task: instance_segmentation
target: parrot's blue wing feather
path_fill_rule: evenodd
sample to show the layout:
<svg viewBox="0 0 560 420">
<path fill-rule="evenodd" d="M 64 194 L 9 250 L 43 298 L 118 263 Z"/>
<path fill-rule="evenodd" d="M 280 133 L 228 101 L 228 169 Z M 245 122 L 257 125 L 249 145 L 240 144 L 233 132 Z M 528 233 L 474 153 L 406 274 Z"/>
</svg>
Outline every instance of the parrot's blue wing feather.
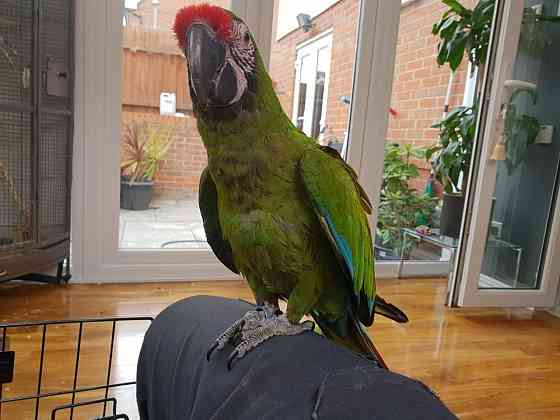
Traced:
<svg viewBox="0 0 560 420">
<path fill-rule="evenodd" d="M 324 232 L 331 243 L 334 253 L 338 259 L 348 280 L 356 302 L 356 310 L 362 322 L 367 325 L 372 325 L 375 297 L 374 261 L 372 240 L 366 213 L 369 202 L 362 189 L 358 186 L 353 171 L 340 159 L 315 147 L 304 154 L 299 163 L 299 171 L 303 184 Z"/>
<path fill-rule="evenodd" d="M 229 269 L 239 275 L 239 271 L 236 266 L 234 260 L 231 246 L 229 242 L 223 238 L 222 230 L 220 225 L 217 198 L 217 192 L 215 184 L 209 172 L 208 167 L 201 173 L 199 188 L 199 206 L 203 221 L 204 228 L 207 240 L 217 258 Z"/>
</svg>

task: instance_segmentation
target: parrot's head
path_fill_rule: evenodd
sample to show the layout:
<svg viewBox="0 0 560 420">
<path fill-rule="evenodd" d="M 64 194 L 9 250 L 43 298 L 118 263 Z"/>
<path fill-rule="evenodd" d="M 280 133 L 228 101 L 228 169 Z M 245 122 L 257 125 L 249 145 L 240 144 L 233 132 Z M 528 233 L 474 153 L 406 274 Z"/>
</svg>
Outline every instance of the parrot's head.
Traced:
<svg viewBox="0 0 560 420">
<path fill-rule="evenodd" d="M 190 92 L 195 114 L 206 119 L 219 120 L 232 119 L 250 108 L 256 88 L 257 64 L 259 59 L 256 45 L 247 25 L 240 19 L 228 11 L 216 6 L 202 4 L 185 7 L 178 12 L 173 28 L 180 47 L 184 53 L 187 61 Z"/>
</svg>

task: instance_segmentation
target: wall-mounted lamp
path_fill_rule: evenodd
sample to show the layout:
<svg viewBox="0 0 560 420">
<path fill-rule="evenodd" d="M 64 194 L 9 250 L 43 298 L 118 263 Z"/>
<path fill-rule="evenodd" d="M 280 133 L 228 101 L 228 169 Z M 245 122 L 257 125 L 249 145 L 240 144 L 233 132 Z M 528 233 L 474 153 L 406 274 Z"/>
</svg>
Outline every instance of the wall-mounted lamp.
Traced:
<svg viewBox="0 0 560 420">
<path fill-rule="evenodd" d="M 297 19 L 299 27 L 300 28 L 305 32 L 309 32 L 312 29 L 313 25 L 311 21 L 311 17 L 310 15 L 302 13 L 297 15 Z"/>
</svg>

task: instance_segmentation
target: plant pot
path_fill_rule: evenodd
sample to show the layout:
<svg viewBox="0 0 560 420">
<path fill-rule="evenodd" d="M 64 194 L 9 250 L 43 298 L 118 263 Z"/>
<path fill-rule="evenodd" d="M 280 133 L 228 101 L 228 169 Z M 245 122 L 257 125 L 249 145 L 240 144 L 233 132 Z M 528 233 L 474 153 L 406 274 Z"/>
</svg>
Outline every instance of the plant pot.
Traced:
<svg viewBox="0 0 560 420">
<path fill-rule="evenodd" d="M 460 231 L 465 199 L 463 194 L 456 194 L 444 193 L 443 202 L 440 219 L 440 232 L 442 235 L 454 238 L 459 238 Z"/>
<path fill-rule="evenodd" d="M 121 179 L 120 205 L 121 209 L 134 210 L 145 210 L 149 209 L 153 194 L 153 181 L 131 182 L 125 179 Z"/>
</svg>

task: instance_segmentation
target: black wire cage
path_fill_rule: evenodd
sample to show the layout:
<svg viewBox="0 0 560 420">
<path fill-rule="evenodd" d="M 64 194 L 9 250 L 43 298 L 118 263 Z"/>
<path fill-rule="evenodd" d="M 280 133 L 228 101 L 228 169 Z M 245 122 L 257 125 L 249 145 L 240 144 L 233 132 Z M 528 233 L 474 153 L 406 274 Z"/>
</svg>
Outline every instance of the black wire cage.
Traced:
<svg viewBox="0 0 560 420">
<path fill-rule="evenodd" d="M 135 399 L 135 373 L 138 355 L 145 332 L 153 320 L 150 316 L 67 320 L 0 324 L 0 420 L 38 420 L 47 419 L 56 420 L 65 419 L 126 420 L 133 419 L 136 412 Z M 125 411 L 118 406 L 119 398 L 126 396 Z M 123 365 L 131 378 L 122 377 Z"/>
</svg>

